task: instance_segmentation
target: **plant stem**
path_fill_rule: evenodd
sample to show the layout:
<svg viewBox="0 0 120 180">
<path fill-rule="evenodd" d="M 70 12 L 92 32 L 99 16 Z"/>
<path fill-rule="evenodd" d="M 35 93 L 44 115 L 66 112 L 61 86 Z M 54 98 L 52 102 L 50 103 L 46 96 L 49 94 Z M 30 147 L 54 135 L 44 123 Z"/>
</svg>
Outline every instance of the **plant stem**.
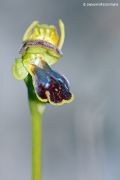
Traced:
<svg viewBox="0 0 120 180">
<path fill-rule="evenodd" d="M 38 107 L 37 103 L 33 101 L 29 101 L 31 113 L 32 115 L 32 180 L 41 180 L 42 178 L 42 114 L 38 112 Z"/>
<path fill-rule="evenodd" d="M 32 84 L 32 80 L 29 76 L 25 81 L 28 88 L 28 93 L 29 103 L 32 119 L 32 180 L 42 180 L 42 121 L 43 115 L 45 108 L 45 104 L 39 101 L 38 100 L 35 94 L 34 89 Z"/>
</svg>

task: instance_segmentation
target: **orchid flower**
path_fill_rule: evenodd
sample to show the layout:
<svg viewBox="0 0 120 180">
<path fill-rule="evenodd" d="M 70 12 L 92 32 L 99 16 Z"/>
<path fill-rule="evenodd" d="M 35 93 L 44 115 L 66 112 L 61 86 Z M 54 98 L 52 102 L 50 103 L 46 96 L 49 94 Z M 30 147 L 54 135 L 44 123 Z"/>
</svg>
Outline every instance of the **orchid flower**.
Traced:
<svg viewBox="0 0 120 180">
<path fill-rule="evenodd" d="M 70 91 L 69 83 L 67 79 L 63 76 L 58 73 L 51 68 L 51 65 L 55 64 L 62 56 L 63 55 L 62 50 L 61 51 L 64 42 L 65 34 L 64 25 L 62 21 L 63 20 L 59 20 L 60 33 L 60 37 L 55 27 L 53 25 L 41 24 L 37 21 L 34 21 L 28 28 L 25 33 L 23 37 L 23 42 L 19 52 L 22 56 L 21 58 L 18 58 L 13 66 L 13 75 L 14 75 L 16 79 L 21 80 L 26 79 L 27 75 L 29 74 L 32 78 L 33 85 L 36 96 L 41 102 L 49 103 L 55 105 L 62 105 L 62 104 L 71 102 L 73 100 L 73 96 L 71 92 Z"/>
</svg>

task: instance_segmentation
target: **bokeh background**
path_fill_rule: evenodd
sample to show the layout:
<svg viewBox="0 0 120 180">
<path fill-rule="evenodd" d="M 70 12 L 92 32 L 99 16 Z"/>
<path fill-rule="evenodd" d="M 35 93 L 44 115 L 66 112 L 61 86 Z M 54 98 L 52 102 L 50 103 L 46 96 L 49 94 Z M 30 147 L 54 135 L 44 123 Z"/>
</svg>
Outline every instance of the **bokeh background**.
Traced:
<svg viewBox="0 0 120 180">
<path fill-rule="evenodd" d="M 36 0 L 32 1 L 28 0 L 1 0 L 0 3 L 0 180 L 31 180 L 31 123 L 28 105 L 26 88 L 23 81 L 16 81 L 11 74 L 11 67 L 16 57 L 19 57 L 18 50 L 21 44 L 21 39 L 24 32 L 28 25 L 34 20 L 38 20 L 42 23 L 45 23 L 57 25 L 58 18 L 62 18 L 66 27 L 66 37 L 63 49 L 64 57 L 53 67 L 59 72 L 65 75 L 70 81 L 72 91 L 75 95 L 75 102 L 59 107 L 47 105 L 47 107 L 43 123 L 43 180 L 118 180 L 120 176 L 120 7 L 83 7 L 81 0 Z"/>
</svg>

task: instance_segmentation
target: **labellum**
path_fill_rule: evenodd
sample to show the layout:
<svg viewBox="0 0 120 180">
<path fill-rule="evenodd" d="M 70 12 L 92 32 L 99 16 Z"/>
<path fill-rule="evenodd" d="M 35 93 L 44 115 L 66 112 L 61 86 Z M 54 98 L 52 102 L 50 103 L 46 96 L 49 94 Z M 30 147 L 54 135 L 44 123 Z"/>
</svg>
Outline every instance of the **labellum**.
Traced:
<svg viewBox="0 0 120 180">
<path fill-rule="evenodd" d="M 32 74 L 34 87 L 35 89 L 36 94 L 39 99 L 44 102 L 48 102 L 52 104 L 56 104 L 59 105 L 72 101 L 73 97 L 73 96 L 70 92 L 69 84 L 65 77 L 61 76 L 60 74 L 53 70 L 51 68 L 46 62 L 42 61 L 41 62 L 41 67 L 37 66 L 33 64 L 30 66 Z"/>
</svg>

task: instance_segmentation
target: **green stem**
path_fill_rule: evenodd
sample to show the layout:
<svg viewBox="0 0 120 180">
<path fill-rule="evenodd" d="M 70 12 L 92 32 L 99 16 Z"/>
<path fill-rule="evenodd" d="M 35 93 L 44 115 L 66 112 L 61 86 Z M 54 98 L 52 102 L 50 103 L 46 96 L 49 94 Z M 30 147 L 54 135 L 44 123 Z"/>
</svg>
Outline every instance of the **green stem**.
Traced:
<svg viewBox="0 0 120 180">
<path fill-rule="evenodd" d="M 31 113 L 32 115 L 32 180 L 41 180 L 42 178 L 42 115 L 43 114 L 39 113 L 38 109 L 37 105 L 38 106 L 36 102 L 32 101 L 29 101 Z"/>
<path fill-rule="evenodd" d="M 25 81 L 28 88 L 28 91 L 29 103 L 32 119 L 32 180 L 42 180 L 42 121 L 43 115 L 45 108 L 45 104 L 39 101 L 38 100 L 35 94 L 34 89 L 32 84 L 32 80 L 29 76 Z"/>
</svg>

